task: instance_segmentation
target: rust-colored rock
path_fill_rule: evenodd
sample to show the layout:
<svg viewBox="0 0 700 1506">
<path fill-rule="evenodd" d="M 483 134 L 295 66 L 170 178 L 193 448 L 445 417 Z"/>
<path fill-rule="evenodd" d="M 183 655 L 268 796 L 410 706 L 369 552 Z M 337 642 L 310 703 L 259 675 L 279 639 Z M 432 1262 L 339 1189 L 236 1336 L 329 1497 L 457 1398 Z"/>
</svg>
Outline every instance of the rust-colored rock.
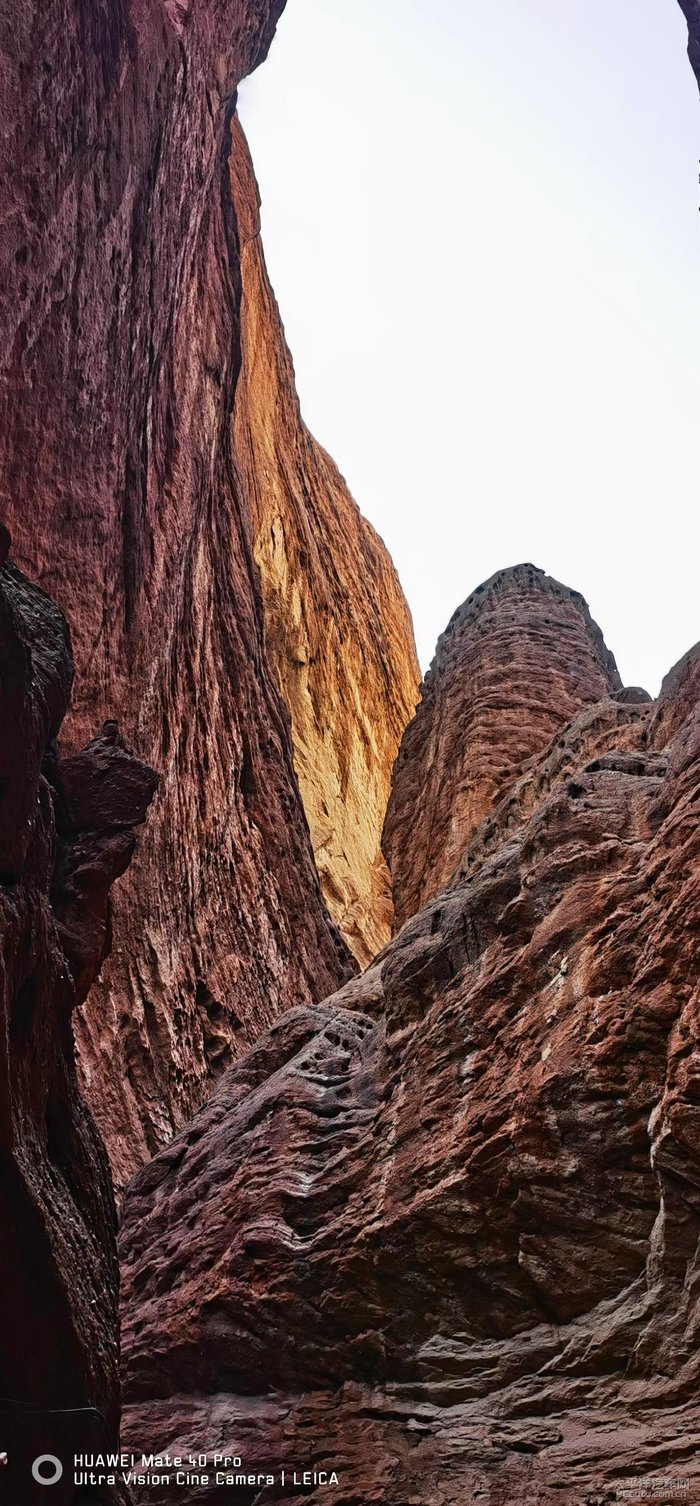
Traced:
<svg viewBox="0 0 700 1506">
<path fill-rule="evenodd" d="M 352 959 L 325 910 L 294 773 L 288 720 L 267 651 L 250 513 L 233 446 L 233 404 L 239 364 L 241 269 L 229 171 L 231 98 L 238 80 L 265 55 L 283 0 L 221 0 L 195 5 L 141 0 L 105 7 L 77 0 L 54 7 L 0 3 L 5 167 L 1 180 L 0 503 L 12 530 L 18 561 L 54 594 L 71 623 L 79 677 L 67 737 L 74 752 L 102 722 L 116 716 L 131 747 L 163 774 L 149 837 L 117 897 L 117 945 L 76 1024 L 83 1082 L 121 1182 L 191 1115 L 226 1062 L 286 1007 L 324 997 L 349 974 Z"/>
<path fill-rule="evenodd" d="M 342 983 L 355 966 L 325 907 L 309 835 L 308 816 L 326 899 L 358 958 L 366 961 L 388 938 L 391 908 L 379 839 L 394 752 L 413 705 L 415 663 L 409 615 L 384 549 L 359 515 L 335 469 L 301 424 L 290 361 L 260 252 L 254 179 L 239 130 L 230 135 L 235 85 L 266 53 L 283 0 L 225 0 L 198 6 L 134 0 L 105 12 L 80 0 L 66 0 L 59 25 L 32 3 L 21 14 L 0 0 L 0 46 L 8 68 L 4 110 L 9 167 L 1 186 L 3 304 L 0 349 L 0 502 L 13 530 L 18 560 L 53 593 L 71 621 L 79 679 L 67 735 L 75 750 L 99 723 L 116 716 L 130 744 L 163 775 L 149 840 L 118 896 L 118 946 L 76 1025 L 83 1082 L 121 1184 L 190 1117 L 222 1069 L 287 1006 L 314 1002 Z M 292 714 L 294 750 L 280 685 Z"/>
<path fill-rule="evenodd" d="M 51 1490 L 58 1506 L 74 1501 L 72 1456 L 78 1451 L 117 1446 L 119 1416 L 116 1221 L 106 1154 L 77 1090 L 71 1012 L 83 998 L 110 947 L 109 887 L 126 866 L 134 849 L 134 827 L 142 823 L 157 780 L 151 770 L 128 754 L 113 726 L 75 757 L 62 761 L 55 740 L 69 702 L 73 671 L 66 624 L 51 600 L 8 562 L 0 566 L 0 1006 L 2 1037 L 0 1088 L 0 1448 L 8 1457 L 0 1477 L 0 1498 L 18 1506 L 46 1501 L 46 1487 L 31 1480 L 31 1461 L 49 1452 L 63 1460 L 66 1477 Z M 123 1500 L 122 1490 L 109 1491 L 101 1500 Z M 9 539 L 2 529 L 0 554 L 6 555 Z"/>
<path fill-rule="evenodd" d="M 422 687 L 421 703 L 404 736 L 394 774 L 382 845 L 391 871 L 397 927 L 445 887 L 470 839 L 492 807 L 527 764 L 581 708 L 622 687 L 615 664 L 582 597 L 527 563 L 498 573 L 476 589 L 450 621 Z"/>
<path fill-rule="evenodd" d="M 326 903 L 358 960 L 365 966 L 390 938 L 392 915 L 389 878 L 381 850 L 381 836 L 397 749 L 417 702 L 419 674 L 409 613 L 394 567 L 381 540 L 360 513 L 334 463 L 312 437 L 301 418 L 292 365 L 276 301 L 268 280 L 260 237 L 257 188 L 245 138 L 236 121 L 230 162 L 241 255 L 241 371 L 235 403 L 235 444 L 253 514 L 256 559 L 260 568 L 269 651 L 291 716 L 295 766 Z"/>
<path fill-rule="evenodd" d="M 461 1506 L 472 1500 L 503 1506 L 613 1502 L 624 1485 L 649 1475 L 658 1500 L 664 1479 L 690 1479 L 683 1500 L 700 1502 L 700 1361 L 697 1348 L 700 1149 L 699 1117 L 700 711 L 693 660 L 671 676 L 657 705 L 641 692 L 605 692 L 617 677 L 572 594 L 524 580 L 532 642 L 547 643 L 551 687 L 570 687 L 573 716 L 498 800 L 492 762 L 484 758 L 488 814 L 469 842 L 451 886 L 411 919 L 368 972 L 321 1006 L 290 1012 L 227 1075 L 187 1131 L 137 1177 L 127 1196 L 122 1234 L 127 1440 L 240 1452 L 249 1471 L 274 1471 L 277 1484 L 240 1494 L 245 1502 L 308 1500 L 332 1506 Z M 463 634 L 464 673 L 439 681 L 458 715 L 458 683 L 472 705 L 473 636 Z M 295 1488 L 289 1470 L 337 1470 L 338 1484 Z M 594 703 L 572 671 L 571 640 L 603 693 Z M 217 1499 L 204 1487 L 181 1493 L 187 1503 Z M 563 620 L 550 641 L 536 613 Z M 167 1492 L 137 1491 L 137 1501 L 166 1502 Z M 521 665 L 515 661 L 515 702 L 522 701 Z"/>
</svg>

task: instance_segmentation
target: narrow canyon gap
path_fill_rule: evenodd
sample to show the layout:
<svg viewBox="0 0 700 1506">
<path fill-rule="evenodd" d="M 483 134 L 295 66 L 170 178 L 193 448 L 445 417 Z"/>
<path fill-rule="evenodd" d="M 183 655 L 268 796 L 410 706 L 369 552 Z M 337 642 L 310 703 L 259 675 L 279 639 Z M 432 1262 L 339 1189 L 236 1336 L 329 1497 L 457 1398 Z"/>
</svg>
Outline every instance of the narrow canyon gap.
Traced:
<svg viewBox="0 0 700 1506">
<path fill-rule="evenodd" d="M 499 572 L 455 614 L 402 745 L 384 837 L 398 907 L 395 939 L 379 842 L 383 795 L 417 683 L 409 616 L 388 560 L 299 418 L 288 357 L 260 251 L 253 175 L 233 113 L 236 82 L 264 57 L 282 6 L 250 0 L 95 6 L 64 0 L 55 12 L 0 3 L 4 72 L 1 399 L 2 511 L 13 537 L 0 530 L 0 970 L 5 1047 L 1 1105 L 4 1392 L 37 1409 L 84 1407 L 115 1437 L 119 1413 L 115 1214 L 106 1151 L 79 1090 L 94 1106 L 118 1182 L 129 1180 L 121 1226 L 125 1446 L 224 1449 L 235 1438 L 253 1469 L 300 1458 L 340 1473 L 338 1487 L 304 1493 L 327 1506 L 461 1506 L 467 1492 L 495 1503 L 608 1501 L 630 1476 L 685 1477 L 700 1500 L 697 1322 L 700 843 L 700 655 L 692 649 L 667 677 L 658 700 L 625 686 L 581 596 L 527 564 Z M 34 1437 L 17 1416 L 11 1448 L 26 1466 Z M 685 4 L 697 67 L 700 15 Z M 172 1500 L 157 1488 L 136 1490 L 133 1503 Z M 69 1428 L 49 1445 L 82 1446 Z"/>
<path fill-rule="evenodd" d="M 255 185 L 241 132 L 231 122 L 236 83 L 265 57 L 282 5 L 241 0 L 184 6 L 134 0 L 104 12 L 83 0 L 64 0 L 59 14 L 34 4 L 0 11 L 7 78 L 3 182 L 0 510 L 12 533 L 15 560 L 54 595 L 71 623 L 77 684 L 64 741 L 75 748 L 103 718 L 117 716 L 128 742 L 163 775 L 147 839 L 115 903 L 116 946 L 103 978 L 75 1020 L 82 1083 L 109 1150 L 116 1182 L 122 1183 L 190 1117 L 223 1068 L 287 1006 L 317 1001 L 345 979 L 390 936 L 390 898 L 379 842 L 393 758 L 416 699 L 418 676 L 409 614 L 384 547 L 360 517 L 336 470 L 301 425 L 288 353 L 259 248 Z M 264 462 L 275 416 L 274 465 Z"/>
</svg>

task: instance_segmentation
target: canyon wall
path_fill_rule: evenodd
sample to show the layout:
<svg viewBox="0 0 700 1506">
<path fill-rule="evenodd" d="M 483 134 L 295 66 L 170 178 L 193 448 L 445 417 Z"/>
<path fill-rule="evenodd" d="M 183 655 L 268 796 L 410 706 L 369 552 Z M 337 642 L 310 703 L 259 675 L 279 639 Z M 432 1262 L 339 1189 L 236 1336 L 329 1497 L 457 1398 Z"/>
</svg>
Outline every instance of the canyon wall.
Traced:
<svg viewBox="0 0 700 1506">
<path fill-rule="evenodd" d="M 122 1233 L 126 1447 L 241 1452 L 247 1471 L 337 1470 L 337 1484 L 241 1488 L 240 1505 L 305 1498 L 330 1506 L 463 1506 L 463 1500 L 602 1505 L 644 1476 L 689 1481 L 682 1499 L 700 1501 L 698 1377 L 699 1204 L 700 653 L 691 650 L 666 679 L 658 702 L 624 688 L 581 598 L 527 566 L 499 573 L 455 615 L 402 747 L 385 835 L 402 929 L 360 978 L 323 895 L 358 957 L 371 958 L 391 915 L 376 846 L 382 787 L 412 692 L 411 628 L 384 554 L 298 417 L 288 357 L 260 255 L 252 174 L 230 109 L 236 81 L 264 55 L 282 5 L 262 0 L 130 0 L 104 9 L 85 0 L 13 7 L 0 1 L 3 82 L 0 397 L 0 504 L 25 562 L 69 611 L 81 673 L 61 752 L 55 740 L 69 703 L 72 663 L 65 623 L 51 600 L 6 559 L 9 540 L 0 526 L 0 984 L 5 1042 L 0 1098 L 1 1441 L 12 1502 L 45 1499 L 25 1478 L 37 1441 L 60 1456 L 112 1444 L 118 1423 L 115 1218 L 105 1149 L 79 1094 L 71 1022 L 78 1036 L 82 1077 L 121 1181 L 153 1153 L 126 1193 Z M 125 871 L 157 781 L 149 762 L 163 772 L 151 828 L 109 914 L 109 885 Z M 386 633 L 381 654 L 361 656 L 365 621 Z M 172 1501 L 172 1487 L 136 1490 L 136 1501 Z M 337 524 L 342 542 L 331 574 L 326 539 Z M 191 1487 L 179 1500 L 219 1500 L 209 1487 Z M 140 757 L 129 754 L 112 718 L 117 712 Z M 366 717 L 376 694 L 386 730 Z M 74 1500 L 68 1475 L 52 1499 Z M 383 657 L 398 677 L 381 688 Z"/>
<path fill-rule="evenodd" d="M 692 653 L 667 680 L 658 704 L 640 691 L 622 691 L 601 637 L 577 595 L 516 571 L 506 619 L 513 643 L 547 643 L 552 691 L 570 684 L 571 718 L 522 769 L 520 756 L 496 791 L 489 758 L 483 760 L 485 820 L 470 829 L 449 890 L 430 899 L 369 969 L 321 1006 L 289 1012 L 223 1080 L 187 1131 L 138 1175 L 127 1196 L 121 1234 L 127 1443 L 138 1448 L 149 1435 L 176 1449 L 195 1436 L 204 1452 L 235 1443 L 249 1472 L 274 1472 L 276 1486 L 241 1491 L 244 1502 L 305 1498 L 332 1506 L 463 1506 L 463 1502 L 604 1503 L 649 1474 L 658 1497 L 663 1477 L 690 1480 L 684 1499 L 700 1500 L 697 1321 L 700 1176 L 697 929 L 700 922 L 700 655 Z M 435 724 L 460 711 L 482 725 L 479 688 L 492 708 L 492 679 L 475 679 L 474 627 L 452 645 L 453 673 L 433 683 Z M 513 658 L 520 747 L 534 748 L 543 735 L 540 696 L 523 699 L 520 659 Z M 420 797 L 428 807 L 445 779 L 441 763 L 428 766 L 419 740 Z M 338 1471 L 338 1483 L 294 1487 L 291 1471 Z M 486 605 L 483 638 L 501 642 L 503 615 Z M 215 1499 L 205 1485 L 182 1493 L 187 1502 Z M 168 1492 L 137 1491 L 137 1501 L 166 1502 Z"/>
<path fill-rule="evenodd" d="M 358 961 L 365 966 L 390 938 L 392 916 L 389 879 L 380 844 L 393 767 L 402 734 L 416 706 L 419 677 L 409 613 L 395 570 L 381 540 L 362 517 L 334 463 L 312 437 L 301 418 L 292 365 L 261 246 L 257 188 L 245 138 L 236 121 L 230 163 L 241 260 L 241 370 L 235 401 L 235 445 L 253 515 L 255 556 L 261 572 L 268 647 L 291 718 L 295 766 L 326 902 Z"/>
<path fill-rule="evenodd" d="M 114 955 L 75 1023 L 83 1085 L 109 1149 L 116 1180 L 122 1183 L 190 1117 L 223 1068 L 287 1006 L 317 1001 L 347 978 L 356 966 L 324 903 L 295 773 L 290 725 L 278 682 L 291 697 L 300 777 L 305 786 L 327 895 L 359 955 L 365 956 L 386 938 L 389 910 L 379 851 L 381 806 L 394 747 L 410 707 L 414 657 L 409 618 L 385 555 L 298 420 L 289 362 L 258 249 L 248 236 L 244 391 L 255 408 L 248 421 L 235 389 L 240 374 L 242 277 L 237 206 L 230 191 L 248 170 L 239 153 L 231 173 L 231 115 L 236 83 L 264 57 L 282 7 L 281 0 L 216 0 L 208 5 L 137 0 L 104 9 L 82 0 L 17 8 L 0 2 L 0 50 L 4 65 L 0 263 L 4 291 L 0 348 L 0 514 L 11 526 L 18 562 L 52 592 L 71 622 L 78 675 L 66 740 L 75 749 L 100 721 L 116 716 L 136 751 L 163 774 L 148 836 L 116 903 Z M 259 362 L 286 374 L 276 442 L 291 444 L 287 499 L 279 475 L 247 495 L 267 416 L 259 388 Z M 301 598 L 309 651 L 319 656 L 299 694 L 278 623 Z M 266 565 L 268 535 L 282 517 L 289 569 L 285 587 Z M 387 629 L 361 666 L 360 644 L 387 604 Z M 337 518 L 339 567 L 331 582 L 322 581 Z M 366 570 L 379 607 L 367 622 Z M 346 736 L 337 724 L 337 706 L 353 707 Z M 267 588 L 269 647 L 255 550 Z M 365 800 L 366 810 L 352 841 L 346 826 Z M 301 586 L 307 548 L 319 561 Z M 358 602 L 346 600 L 358 568 Z"/>
<path fill-rule="evenodd" d="M 568 590 L 529 564 L 496 573 L 459 607 L 438 643 L 435 658 L 423 684 L 417 714 L 406 729 L 394 773 L 382 844 L 391 872 L 397 928 L 446 885 L 472 834 L 520 771 L 583 706 L 622 686 L 613 660 L 579 593 Z"/>
<path fill-rule="evenodd" d="M 66 624 L 51 600 L 6 560 L 9 536 L 0 528 L 0 1006 L 2 1041 L 0 1069 L 0 1448 L 8 1457 L 0 1476 L 3 1496 L 20 1506 L 45 1499 L 45 1486 L 31 1481 L 31 1463 L 38 1454 L 51 1453 L 63 1461 L 66 1478 L 51 1491 L 57 1506 L 74 1501 L 72 1456 L 81 1449 L 116 1447 L 119 1433 L 118 1327 L 118 1272 L 115 1235 L 116 1219 L 106 1153 L 77 1089 L 72 1028 L 73 1011 L 83 1001 L 110 947 L 109 888 L 127 867 L 135 847 L 134 828 L 142 823 L 157 782 L 154 773 L 128 753 L 112 723 L 81 752 L 62 760 L 55 740 L 70 700 L 72 664 Z M 109 1492 L 102 1500 L 122 1500 L 121 1491 Z"/>
</svg>

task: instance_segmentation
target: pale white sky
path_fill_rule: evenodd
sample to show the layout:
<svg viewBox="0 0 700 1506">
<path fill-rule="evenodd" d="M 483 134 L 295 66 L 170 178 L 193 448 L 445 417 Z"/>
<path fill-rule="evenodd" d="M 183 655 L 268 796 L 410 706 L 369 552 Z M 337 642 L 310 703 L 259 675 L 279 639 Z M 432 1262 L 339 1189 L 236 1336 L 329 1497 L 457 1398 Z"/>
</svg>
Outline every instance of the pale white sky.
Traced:
<svg viewBox="0 0 700 1506">
<path fill-rule="evenodd" d="M 240 90 L 240 114 L 250 139 L 263 199 L 263 233 L 268 263 L 292 350 L 304 417 L 346 475 L 354 495 L 391 550 L 413 613 L 421 662 L 425 668 L 454 607 L 498 567 L 529 559 L 585 594 L 627 681 L 657 691 L 662 675 L 700 635 L 697 433 L 700 427 L 700 118 L 683 19 L 675 0 L 406 0 L 289 0 L 268 61 Z"/>
</svg>

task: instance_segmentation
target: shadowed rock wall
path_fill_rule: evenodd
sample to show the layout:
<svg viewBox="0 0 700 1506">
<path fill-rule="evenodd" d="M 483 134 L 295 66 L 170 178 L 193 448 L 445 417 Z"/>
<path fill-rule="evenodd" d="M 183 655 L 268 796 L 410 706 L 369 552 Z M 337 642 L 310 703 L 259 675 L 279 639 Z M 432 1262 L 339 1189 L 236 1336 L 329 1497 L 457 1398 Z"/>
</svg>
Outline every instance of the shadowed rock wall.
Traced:
<svg viewBox="0 0 700 1506">
<path fill-rule="evenodd" d="M 40 1453 L 55 1453 L 65 1464 L 65 1479 L 51 1491 L 59 1506 L 74 1500 L 72 1454 L 117 1446 L 119 1419 L 118 1342 L 118 1274 L 115 1237 L 116 1219 L 106 1153 L 77 1089 L 72 1028 L 75 1007 L 84 999 L 111 945 L 109 889 L 130 861 L 135 845 L 134 829 L 144 818 L 157 781 L 152 771 L 126 752 L 113 723 L 78 755 L 62 760 L 55 740 L 69 702 L 73 671 L 66 624 L 51 600 L 5 560 L 8 535 L 0 529 L 0 1131 L 0 1447 L 8 1456 L 0 1480 L 2 1497 L 20 1506 L 45 1499 L 45 1487 L 31 1481 L 31 1461 Z M 100 1499 L 123 1499 L 118 1491 Z"/>
</svg>

